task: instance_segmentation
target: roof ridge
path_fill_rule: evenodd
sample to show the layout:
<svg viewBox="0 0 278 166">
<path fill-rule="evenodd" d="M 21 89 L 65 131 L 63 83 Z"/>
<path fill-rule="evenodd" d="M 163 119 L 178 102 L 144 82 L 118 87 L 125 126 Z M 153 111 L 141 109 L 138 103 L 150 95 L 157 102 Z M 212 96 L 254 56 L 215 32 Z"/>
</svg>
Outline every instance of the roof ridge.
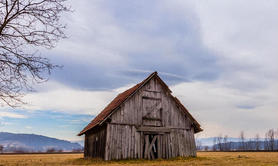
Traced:
<svg viewBox="0 0 278 166">
<path fill-rule="evenodd" d="M 153 77 L 158 74 L 156 71 L 152 73 L 148 76 L 148 77 L 139 83 L 132 87 L 117 95 L 102 111 L 86 126 L 86 127 L 77 135 L 80 136 L 100 123 L 104 120 L 117 108 L 131 96 L 139 89 L 149 80 Z"/>
<path fill-rule="evenodd" d="M 151 79 L 155 76 L 157 76 L 158 80 L 169 93 L 169 94 L 173 99 L 183 110 L 185 114 L 189 116 L 192 120 L 194 125 L 197 127 L 196 132 L 202 131 L 201 127 L 200 129 L 200 124 L 196 121 L 186 108 L 179 100 L 179 99 L 171 94 L 171 91 L 164 81 L 159 77 L 157 71 L 151 73 L 148 77 L 139 83 L 121 93 L 120 93 L 101 111 L 85 128 L 77 135 L 80 136 L 89 130 L 93 128 L 98 125 L 100 125 L 118 108 L 123 103 L 130 97 L 132 96 Z"/>
</svg>

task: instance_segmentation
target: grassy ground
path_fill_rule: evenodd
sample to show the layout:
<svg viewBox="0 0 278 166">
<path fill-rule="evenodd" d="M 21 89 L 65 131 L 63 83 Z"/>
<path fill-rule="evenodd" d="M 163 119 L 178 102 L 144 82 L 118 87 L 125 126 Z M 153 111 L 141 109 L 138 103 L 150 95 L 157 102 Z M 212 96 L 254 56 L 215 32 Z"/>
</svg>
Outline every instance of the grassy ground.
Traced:
<svg viewBox="0 0 278 166">
<path fill-rule="evenodd" d="M 230 166 L 274 166 L 274 165 L 278 166 L 278 152 L 199 152 L 198 157 L 194 158 L 178 158 L 167 160 L 156 160 L 152 161 L 142 160 L 132 160 L 110 161 L 104 161 L 95 159 L 87 160 L 82 159 L 83 155 L 81 154 L 41 154 L 19 155 L 0 155 L 0 166 L 10 166 L 15 165 L 22 166 L 29 165 L 33 166 L 52 165 L 100 165 L 113 166 L 124 165 L 129 166 L 129 165 L 152 166 L 174 166 L 178 165 L 185 166 L 204 166 L 202 165 L 211 166 L 221 166 L 225 165 Z"/>
</svg>

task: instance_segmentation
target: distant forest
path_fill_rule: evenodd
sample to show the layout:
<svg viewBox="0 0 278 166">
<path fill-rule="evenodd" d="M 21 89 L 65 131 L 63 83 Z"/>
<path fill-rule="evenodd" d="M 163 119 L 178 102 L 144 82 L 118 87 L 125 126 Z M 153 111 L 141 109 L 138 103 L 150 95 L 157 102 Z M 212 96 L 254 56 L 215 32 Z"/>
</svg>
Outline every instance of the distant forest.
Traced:
<svg viewBox="0 0 278 166">
<path fill-rule="evenodd" d="M 244 131 L 240 131 L 239 141 L 237 142 L 229 141 L 229 139 L 228 135 L 222 136 L 222 134 L 221 133 L 218 137 L 214 137 L 212 146 L 202 146 L 202 143 L 199 141 L 197 141 L 196 146 L 197 146 L 197 150 L 202 151 L 278 151 L 278 129 L 275 131 L 274 129 L 270 129 L 265 133 L 265 137 L 261 138 L 259 134 L 256 134 L 255 138 L 250 139 L 246 139 L 245 136 Z"/>
</svg>

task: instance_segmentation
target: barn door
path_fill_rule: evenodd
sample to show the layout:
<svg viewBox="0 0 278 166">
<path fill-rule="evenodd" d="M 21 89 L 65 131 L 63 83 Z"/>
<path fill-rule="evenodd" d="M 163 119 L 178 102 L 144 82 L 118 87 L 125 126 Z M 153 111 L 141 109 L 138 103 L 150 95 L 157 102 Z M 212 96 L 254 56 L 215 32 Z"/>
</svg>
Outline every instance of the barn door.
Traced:
<svg viewBox="0 0 278 166">
<path fill-rule="evenodd" d="M 144 96 L 142 97 L 143 101 L 143 104 L 142 109 L 143 107 L 142 125 L 145 126 L 162 126 L 162 109 L 161 98 L 154 97 L 150 97 Z"/>
<path fill-rule="evenodd" d="M 144 146 L 143 157 L 146 159 L 154 159 L 161 158 L 161 150 L 160 135 L 156 134 L 145 134 L 144 137 Z"/>
</svg>

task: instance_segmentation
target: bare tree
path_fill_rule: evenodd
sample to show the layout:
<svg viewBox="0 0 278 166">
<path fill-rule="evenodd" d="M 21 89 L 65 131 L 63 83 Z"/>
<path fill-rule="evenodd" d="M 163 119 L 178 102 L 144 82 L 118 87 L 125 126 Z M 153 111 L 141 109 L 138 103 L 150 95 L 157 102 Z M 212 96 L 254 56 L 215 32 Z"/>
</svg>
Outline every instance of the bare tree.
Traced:
<svg viewBox="0 0 278 166">
<path fill-rule="evenodd" d="M 217 138 L 216 141 L 217 139 L 217 144 L 219 148 L 220 151 L 223 151 L 223 138 L 221 133 Z"/>
<path fill-rule="evenodd" d="M 276 129 L 275 136 L 275 150 L 278 150 L 278 129 Z"/>
<path fill-rule="evenodd" d="M 241 131 L 240 134 L 240 138 L 241 142 L 240 149 L 242 150 L 246 150 L 245 143 L 245 138 L 244 131 Z"/>
<path fill-rule="evenodd" d="M 46 153 L 53 153 L 58 151 L 54 148 L 48 148 L 46 151 Z"/>
<path fill-rule="evenodd" d="M 0 145 L 0 153 L 3 153 L 4 147 L 3 145 Z"/>
<path fill-rule="evenodd" d="M 0 104 L 7 104 L 12 107 L 17 106 L 23 103 L 21 96 L 22 97 L 26 91 L 32 90 L 33 83 L 38 83 L 46 81 L 52 69 L 58 66 L 51 63 L 48 59 L 37 54 L 37 49 L 44 47 L 49 49 L 54 47 L 59 40 L 66 37 L 64 33 L 65 25 L 60 23 L 60 17 L 63 12 L 69 11 L 69 8 L 65 6 L 65 0 L 0 0 Z"/>
<path fill-rule="evenodd" d="M 264 150 L 270 150 L 269 145 L 268 136 L 266 132 L 265 136 L 264 145 Z"/>
<path fill-rule="evenodd" d="M 245 150 L 253 150 L 253 149 L 254 145 L 253 147 L 254 142 L 250 137 L 249 141 L 245 142 Z"/>
<path fill-rule="evenodd" d="M 79 148 L 77 149 L 73 149 L 72 152 L 83 152 L 85 150 L 83 148 Z"/>
<path fill-rule="evenodd" d="M 196 143 L 196 148 L 198 151 L 202 150 L 202 142 L 199 140 L 197 140 Z"/>
<path fill-rule="evenodd" d="M 268 150 L 273 151 L 274 151 L 275 139 L 274 140 L 275 136 L 274 138 L 275 134 L 274 129 L 270 129 L 266 134 L 266 137 L 268 141 Z"/>
<path fill-rule="evenodd" d="M 223 149 L 224 151 L 228 151 L 228 135 L 225 135 L 223 139 Z"/>
<path fill-rule="evenodd" d="M 231 145 L 231 141 L 228 140 L 229 136 L 228 138 L 228 135 L 225 135 L 223 140 L 224 144 L 224 150 L 227 151 L 231 151 L 231 147 L 232 149 Z"/>
<path fill-rule="evenodd" d="M 260 150 L 260 138 L 259 134 L 256 134 L 255 139 L 255 150 L 258 151 Z"/>
<path fill-rule="evenodd" d="M 217 150 L 217 145 L 216 144 L 217 140 L 216 142 L 216 137 L 213 138 L 213 143 L 212 150 L 215 151 Z"/>
</svg>

